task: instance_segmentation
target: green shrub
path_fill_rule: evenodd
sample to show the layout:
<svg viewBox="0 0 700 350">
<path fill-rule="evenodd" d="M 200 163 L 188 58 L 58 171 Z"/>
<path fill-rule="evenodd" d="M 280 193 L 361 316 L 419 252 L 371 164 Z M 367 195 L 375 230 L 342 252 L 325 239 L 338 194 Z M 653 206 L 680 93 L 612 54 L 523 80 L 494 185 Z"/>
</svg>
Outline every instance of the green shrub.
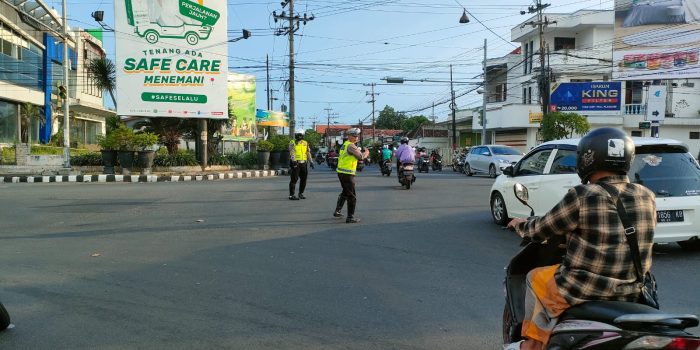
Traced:
<svg viewBox="0 0 700 350">
<path fill-rule="evenodd" d="M 31 145 L 31 154 L 40 155 L 63 155 L 64 150 L 63 147 L 59 147 L 47 145 L 38 145 L 34 144 L 36 145 Z M 90 150 L 81 148 L 70 148 L 69 150 L 71 157 L 72 157 L 91 152 Z"/>
<path fill-rule="evenodd" d="M 265 140 L 261 140 L 257 142 L 257 150 L 260 151 L 272 151 L 274 148 L 274 146 L 272 142 Z"/>
<path fill-rule="evenodd" d="M 209 159 L 208 163 L 211 165 L 231 165 L 231 159 L 228 155 L 216 153 L 209 155 Z"/>
<path fill-rule="evenodd" d="M 2 156 L 0 160 L 0 164 L 7 165 L 15 165 L 16 163 L 15 150 L 15 145 L 8 147 L 3 147 L 2 150 Z"/>
<path fill-rule="evenodd" d="M 177 153 L 171 154 L 162 154 L 160 153 L 156 154 L 154 161 L 154 166 L 166 167 L 175 166 L 194 166 L 198 164 L 195 154 L 191 151 L 178 151 Z"/>
<path fill-rule="evenodd" d="M 290 144 L 290 139 L 288 136 L 284 135 L 274 135 L 269 138 L 269 140 L 273 145 L 273 150 L 276 151 L 281 151 L 288 150 L 289 142 Z"/>
<path fill-rule="evenodd" d="M 242 166 L 244 168 L 249 169 L 256 168 L 257 166 L 257 153 L 251 152 L 246 152 L 248 153 L 244 153 L 240 154 L 240 162 L 238 165 Z"/>
<path fill-rule="evenodd" d="M 100 152 L 89 152 L 85 153 L 71 157 L 71 165 L 76 166 L 99 166 L 103 165 L 102 161 L 102 157 Z"/>
<path fill-rule="evenodd" d="M 149 149 L 158 143 L 159 139 L 158 135 L 150 132 L 141 132 L 135 134 L 133 138 L 133 143 L 136 149 L 144 151 Z"/>
</svg>

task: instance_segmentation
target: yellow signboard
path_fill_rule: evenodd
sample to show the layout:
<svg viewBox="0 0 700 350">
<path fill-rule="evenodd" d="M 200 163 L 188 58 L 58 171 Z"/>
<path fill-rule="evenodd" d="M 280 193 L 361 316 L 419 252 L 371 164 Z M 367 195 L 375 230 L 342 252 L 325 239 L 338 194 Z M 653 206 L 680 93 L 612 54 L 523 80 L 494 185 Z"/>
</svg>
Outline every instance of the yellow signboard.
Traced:
<svg viewBox="0 0 700 350">
<path fill-rule="evenodd" d="M 528 119 L 530 124 L 537 124 L 541 123 L 543 118 L 543 114 L 540 110 L 540 112 L 537 112 L 529 111 Z"/>
</svg>

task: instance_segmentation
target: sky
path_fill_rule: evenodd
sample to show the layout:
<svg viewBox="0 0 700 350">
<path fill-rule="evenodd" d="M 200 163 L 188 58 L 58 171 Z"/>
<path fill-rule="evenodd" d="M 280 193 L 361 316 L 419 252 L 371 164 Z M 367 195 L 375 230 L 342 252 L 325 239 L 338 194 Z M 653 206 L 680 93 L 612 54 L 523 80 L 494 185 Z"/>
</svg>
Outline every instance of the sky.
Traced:
<svg viewBox="0 0 700 350">
<path fill-rule="evenodd" d="M 308 129 L 314 122 L 347 124 L 360 122 L 370 123 L 372 117 L 371 84 L 375 84 L 375 118 L 386 105 L 410 115 L 423 115 L 438 122 L 447 120 L 450 112 L 450 65 L 458 109 L 480 106 L 482 97 L 475 92 L 470 92 L 482 78 L 483 44 L 487 39 L 487 58 L 501 57 L 514 50 L 517 44 L 510 42 L 510 29 L 529 19 L 518 13 L 534 3 L 524 0 L 294 0 L 295 14 L 314 16 L 314 20 L 301 25 L 294 38 L 295 62 L 295 111 L 297 123 Z M 243 29 L 251 30 L 252 38 L 229 43 L 229 70 L 257 76 L 257 108 L 267 109 L 267 79 L 266 58 L 269 57 L 270 90 L 274 97 L 272 110 L 280 110 L 282 104 L 289 106 L 289 96 L 285 83 L 289 76 L 289 36 L 275 36 L 276 29 L 286 26 L 288 22 L 275 22 L 271 13 L 289 12 L 288 4 L 283 10 L 279 1 L 259 0 L 228 0 L 228 31 L 230 39 L 240 37 Z M 114 0 L 67 0 L 69 24 L 73 27 L 90 28 L 98 27 L 90 15 L 94 10 L 105 11 L 105 23 L 113 27 Z M 567 13 L 582 9 L 612 9 L 614 0 L 551 0 L 547 13 Z M 110 59 L 115 59 L 114 33 L 104 33 L 104 45 Z M 384 77 L 399 77 L 407 80 L 402 84 L 386 84 Z M 464 9 L 469 13 L 470 23 L 459 24 Z M 61 12 L 61 0 L 44 1 Z"/>
</svg>

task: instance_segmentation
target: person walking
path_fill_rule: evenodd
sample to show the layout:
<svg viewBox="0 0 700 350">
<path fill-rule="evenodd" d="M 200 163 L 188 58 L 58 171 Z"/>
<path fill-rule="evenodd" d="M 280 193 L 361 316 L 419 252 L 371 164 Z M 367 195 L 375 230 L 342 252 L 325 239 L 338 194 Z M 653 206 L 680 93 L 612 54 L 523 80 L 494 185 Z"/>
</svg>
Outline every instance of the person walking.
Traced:
<svg viewBox="0 0 700 350">
<path fill-rule="evenodd" d="M 289 195 L 289 200 L 297 200 L 306 198 L 303 193 L 306 187 L 308 172 L 308 166 L 314 167 L 313 162 L 311 162 L 312 156 L 308 144 L 304 139 L 304 130 L 298 129 L 295 134 L 295 139 L 290 141 L 288 148 L 290 155 L 290 172 Z M 299 179 L 300 181 L 298 197 L 294 195 L 295 193 L 296 184 Z"/>
<path fill-rule="evenodd" d="M 348 205 L 346 223 L 356 223 L 360 221 L 359 219 L 354 217 L 356 205 L 355 176 L 358 161 L 365 159 L 369 156 L 369 150 L 367 149 L 362 153 L 355 144 L 360 134 L 360 128 L 351 128 L 346 133 L 348 140 L 344 142 L 340 149 L 337 171 L 339 180 L 342 188 L 342 191 L 338 197 L 336 208 L 333 214 L 334 217 L 342 217 L 341 211 L 346 201 Z"/>
</svg>

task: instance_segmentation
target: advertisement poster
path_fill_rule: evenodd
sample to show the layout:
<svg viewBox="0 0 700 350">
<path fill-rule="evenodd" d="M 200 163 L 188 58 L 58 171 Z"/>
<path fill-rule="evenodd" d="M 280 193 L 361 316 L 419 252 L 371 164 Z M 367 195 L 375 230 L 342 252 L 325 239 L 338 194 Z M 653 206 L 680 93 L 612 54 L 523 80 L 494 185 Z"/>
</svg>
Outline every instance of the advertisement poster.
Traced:
<svg viewBox="0 0 700 350">
<path fill-rule="evenodd" d="M 659 121 L 664 120 L 665 116 L 666 108 L 667 87 L 660 85 L 653 85 L 649 87 L 647 102 L 647 107 L 646 120 L 651 121 Z"/>
<path fill-rule="evenodd" d="M 239 141 L 250 141 L 256 137 L 256 79 L 254 75 L 249 75 L 232 72 L 228 74 L 228 111 L 231 122 L 230 129 L 224 133 L 224 140 Z"/>
<path fill-rule="evenodd" d="M 621 82 L 589 82 L 573 83 L 567 82 L 565 83 L 553 83 L 550 88 L 550 110 L 560 112 L 575 112 L 583 115 L 606 114 L 621 114 Z"/>
<path fill-rule="evenodd" d="M 215 0 L 116 0 L 115 5 L 115 16 L 117 103 L 118 115 L 153 117 L 167 117 L 227 119 L 227 106 L 226 95 L 228 66 L 226 2 Z"/>
<path fill-rule="evenodd" d="M 640 80 L 694 78 L 700 77 L 699 51 L 700 45 L 700 0 L 615 0 L 615 13 L 613 55 L 613 80 Z"/>
<path fill-rule="evenodd" d="M 256 112 L 256 120 L 258 126 L 283 127 L 289 127 L 289 114 L 286 112 L 270 111 L 259 109 Z"/>
</svg>

